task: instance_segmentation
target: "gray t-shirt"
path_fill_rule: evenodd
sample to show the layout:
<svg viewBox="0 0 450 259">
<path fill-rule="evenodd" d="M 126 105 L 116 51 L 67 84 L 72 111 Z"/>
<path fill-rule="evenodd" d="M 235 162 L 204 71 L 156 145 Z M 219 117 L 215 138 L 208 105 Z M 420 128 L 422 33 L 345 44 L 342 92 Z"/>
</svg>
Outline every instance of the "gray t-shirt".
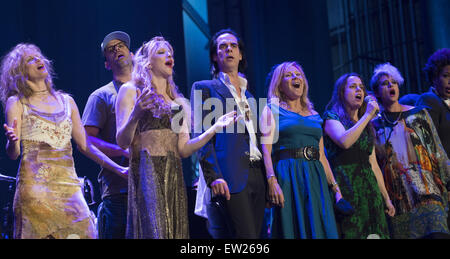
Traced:
<svg viewBox="0 0 450 259">
<path fill-rule="evenodd" d="M 116 144 L 116 128 L 115 105 L 118 90 L 122 84 L 118 82 L 110 82 L 110 83 L 94 91 L 89 97 L 82 116 L 82 122 L 84 126 L 93 126 L 99 128 L 98 138 L 109 143 Z M 126 194 L 128 189 L 127 180 L 106 169 L 102 168 L 98 177 L 98 181 L 100 184 L 102 198 L 112 195 L 119 194 Z M 113 157 L 112 160 L 118 164 L 124 166 L 128 167 L 128 160 L 124 157 Z"/>
</svg>

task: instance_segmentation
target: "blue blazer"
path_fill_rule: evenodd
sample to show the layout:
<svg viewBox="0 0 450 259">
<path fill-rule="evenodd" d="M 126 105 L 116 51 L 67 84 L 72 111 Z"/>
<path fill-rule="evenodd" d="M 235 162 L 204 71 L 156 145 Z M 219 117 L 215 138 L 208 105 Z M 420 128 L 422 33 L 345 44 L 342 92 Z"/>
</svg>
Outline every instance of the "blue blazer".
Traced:
<svg viewBox="0 0 450 259">
<path fill-rule="evenodd" d="M 428 111 L 433 121 L 438 133 L 439 137 L 444 148 L 448 156 L 450 156 L 450 108 L 446 105 L 442 99 L 433 92 L 431 88 L 428 92 L 422 94 L 416 103 L 416 106 L 424 106 Z"/>
<path fill-rule="evenodd" d="M 221 133 L 216 133 L 214 137 L 203 147 L 199 151 L 199 161 L 202 168 L 204 177 L 208 186 L 218 178 L 222 178 L 227 182 L 230 193 L 238 193 L 242 191 L 247 183 L 249 168 L 249 135 L 246 130 L 243 120 L 229 126 Z M 240 111 L 231 93 L 225 84 L 218 79 L 195 82 L 192 87 L 191 94 L 192 121 L 194 136 L 198 135 L 208 129 L 208 125 L 213 125 L 215 121 L 213 114 L 217 112 L 217 120 L 221 115 L 234 110 Z M 258 123 L 256 101 L 253 102 L 254 98 L 247 90 L 245 95 L 249 101 L 251 111 L 253 116 L 252 118 L 255 130 Z M 210 107 L 211 101 L 222 104 Z"/>
</svg>

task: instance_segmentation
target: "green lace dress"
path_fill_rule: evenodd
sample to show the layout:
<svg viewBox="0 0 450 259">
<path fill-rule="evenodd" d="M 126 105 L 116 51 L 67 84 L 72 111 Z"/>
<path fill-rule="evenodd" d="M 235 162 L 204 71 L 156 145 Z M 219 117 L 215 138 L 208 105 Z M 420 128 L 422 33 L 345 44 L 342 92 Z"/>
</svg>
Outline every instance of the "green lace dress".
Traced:
<svg viewBox="0 0 450 259">
<path fill-rule="evenodd" d="M 382 238 L 389 238 L 389 232 L 385 212 L 384 201 L 378 186 L 375 175 L 369 162 L 369 158 L 374 146 L 374 137 L 370 135 L 367 127 L 363 132 L 358 140 L 348 149 L 343 149 L 338 146 L 326 135 L 324 137 L 324 142 L 327 153 L 327 157 L 336 180 L 339 184 L 342 195 L 355 209 L 355 213 L 351 216 L 344 217 L 338 221 L 341 238 L 350 239 L 366 239 L 370 234 L 375 234 Z M 327 111 L 324 115 L 324 121 L 329 120 L 334 120 L 341 121 L 337 114 L 331 111 Z M 347 126 L 342 123 L 346 129 L 351 128 Z"/>
</svg>

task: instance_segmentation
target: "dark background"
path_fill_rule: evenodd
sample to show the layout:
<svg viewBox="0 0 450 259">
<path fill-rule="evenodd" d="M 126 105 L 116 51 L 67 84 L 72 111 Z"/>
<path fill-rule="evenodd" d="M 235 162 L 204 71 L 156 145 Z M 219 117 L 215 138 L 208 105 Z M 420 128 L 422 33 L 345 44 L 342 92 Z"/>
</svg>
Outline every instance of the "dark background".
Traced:
<svg viewBox="0 0 450 259">
<path fill-rule="evenodd" d="M 45 56 L 52 60 L 57 77 L 54 81 L 55 87 L 72 95 L 77 103 L 81 114 L 91 92 L 111 81 L 111 73 L 104 68 L 104 60 L 100 50 L 100 44 L 106 34 L 116 30 L 123 30 L 131 35 L 131 48 L 133 52 L 154 36 L 161 35 L 170 41 L 175 50 L 175 80 L 184 96 L 189 96 L 192 82 L 209 78 L 187 78 L 185 40 L 183 28 L 183 0 L 130 0 L 126 1 L 112 0 L 17 0 L 2 2 L 2 15 L 0 15 L 0 55 L 3 56 L 17 44 L 23 42 L 33 43 L 40 47 Z M 317 111 L 321 113 L 331 96 L 333 84 L 341 71 L 336 68 L 334 48 L 337 39 L 330 34 L 333 15 L 339 15 L 339 10 L 330 9 L 330 4 L 325 0 L 208 0 L 208 28 L 211 35 L 222 28 L 232 28 L 242 36 L 246 46 L 246 52 L 249 66 L 246 72 L 250 90 L 256 98 L 267 97 L 267 90 L 265 84 L 267 74 L 273 65 L 286 61 L 296 60 L 302 65 L 310 85 L 310 98 L 313 102 Z M 416 19 L 415 29 L 420 33 L 412 37 L 415 44 L 420 47 L 418 52 L 412 52 L 417 61 L 409 66 L 415 66 L 416 77 L 422 87 L 408 88 L 402 93 L 421 93 L 428 88 L 420 71 L 427 57 L 438 48 L 447 47 L 450 24 L 448 17 L 449 0 L 417 0 L 413 1 L 397 0 L 369 0 L 368 3 L 379 2 L 381 7 L 390 7 L 391 3 L 402 4 L 413 4 L 411 13 Z M 74 155 L 77 173 L 80 177 L 87 176 L 94 184 L 97 202 L 99 197 L 96 178 L 99 170 L 99 166 L 83 156 L 74 147 Z M 0 137 L 0 174 L 15 176 L 18 168 L 18 161 L 9 160 L 4 152 L 5 137 Z M 396 44 L 387 42 L 387 49 L 384 59 L 396 65 L 397 61 L 404 60 L 405 51 L 397 50 Z M 7 184 L 0 181 L 0 206 L 11 199 L 7 194 Z M 358 12 L 350 16 L 347 30 L 351 31 L 353 18 L 353 25 L 358 25 Z M 378 32 L 389 31 L 390 36 L 401 33 L 394 27 L 379 27 Z M 357 55 L 354 60 L 350 59 L 345 65 L 355 62 L 365 62 L 362 55 Z M 374 64 L 370 64 L 368 72 L 359 72 L 368 80 Z M 364 1 L 340 0 L 345 4 L 358 4 Z M 354 72 L 355 67 L 340 66 L 348 72 Z M 2 109 L 0 123 L 4 124 L 4 113 Z M 191 174 L 189 165 L 185 169 L 185 174 Z M 354 45 L 355 41 L 351 40 L 343 44 Z M 406 25 L 412 20 L 404 17 Z"/>
</svg>

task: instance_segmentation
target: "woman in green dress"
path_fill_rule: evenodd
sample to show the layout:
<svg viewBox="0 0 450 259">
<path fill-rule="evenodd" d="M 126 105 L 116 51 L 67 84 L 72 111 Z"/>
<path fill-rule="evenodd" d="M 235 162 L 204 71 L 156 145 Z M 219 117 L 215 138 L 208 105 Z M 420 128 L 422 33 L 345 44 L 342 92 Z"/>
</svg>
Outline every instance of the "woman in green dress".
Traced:
<svg viewBox="0 0 450 259">
<path fill-rule="evenodd" d="M 342 194 L 356 211 L 353 215 L 342 218 L 338 223 L 342 238 L 351 239 L 362 239 L 370 237 L 389 238 L 389 233 L 385 213 L 385 207 L 389 216 L 393 216 L 395 211 L 385 187 L 382 174 L 376 159 L 374 145 L 374 134 L 369 122 L 377 114 L 378 106 L 375 101 L 364 102 L 367 93 L 359 75 L 354 73 L 342 75 L 336 82 L 332 98 L 327 107 L 324 117 L 324 124 L 325 146 L 328 153 L 328 158 L 337 181 L 341 189 Z"/>
</svg>

